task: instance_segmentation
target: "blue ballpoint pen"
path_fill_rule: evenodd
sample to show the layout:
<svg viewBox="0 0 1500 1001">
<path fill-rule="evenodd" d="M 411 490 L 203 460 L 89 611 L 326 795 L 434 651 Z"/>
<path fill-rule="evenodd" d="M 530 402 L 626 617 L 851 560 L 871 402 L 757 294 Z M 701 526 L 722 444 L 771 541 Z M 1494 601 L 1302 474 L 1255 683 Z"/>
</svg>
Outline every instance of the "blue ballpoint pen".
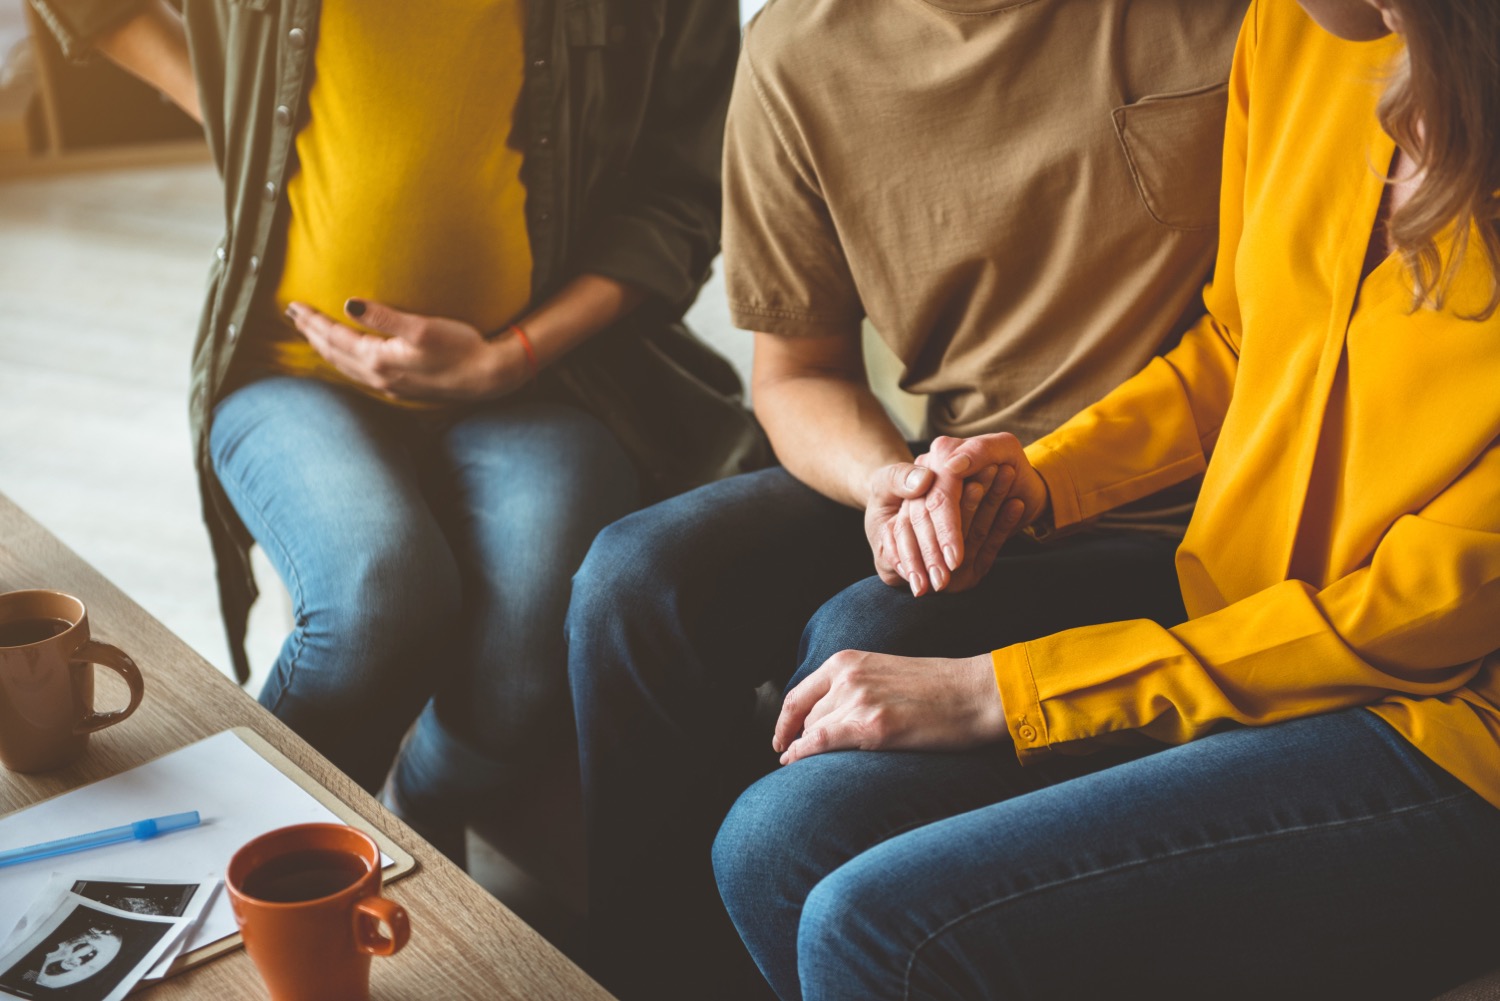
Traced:
<svg viewBox="0 0 1500 1001">
<path fill-rule="evenodd" d="M 198 810 L 140 821 L 118 827 L 0 852 L 0 867 L 4 867 L 122 842 L 147 839 L 170 832 L 199 826 L 201 819 Z"/>
</svg>

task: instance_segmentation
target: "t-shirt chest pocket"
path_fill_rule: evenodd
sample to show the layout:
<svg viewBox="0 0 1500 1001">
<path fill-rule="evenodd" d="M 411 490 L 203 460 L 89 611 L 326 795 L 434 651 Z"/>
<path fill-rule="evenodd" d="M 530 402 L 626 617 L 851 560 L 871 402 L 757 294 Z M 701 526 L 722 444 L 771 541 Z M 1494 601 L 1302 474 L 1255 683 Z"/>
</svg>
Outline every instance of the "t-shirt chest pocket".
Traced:
<svg viewBox="0 0 1500 1001">
<path fill-rule="evenodd" d="M 1161 225 L 1177 230 L 1198 230 L 1213 227 L 1217 223 L 1227 100 L 1227 84 L 1223 83 L 1179 93 L 1146 96 L 1131 104 L 1116 108 L 1112 114 L 1115 130 L 1141 200 L 1149 214 Z"/>
</svg>

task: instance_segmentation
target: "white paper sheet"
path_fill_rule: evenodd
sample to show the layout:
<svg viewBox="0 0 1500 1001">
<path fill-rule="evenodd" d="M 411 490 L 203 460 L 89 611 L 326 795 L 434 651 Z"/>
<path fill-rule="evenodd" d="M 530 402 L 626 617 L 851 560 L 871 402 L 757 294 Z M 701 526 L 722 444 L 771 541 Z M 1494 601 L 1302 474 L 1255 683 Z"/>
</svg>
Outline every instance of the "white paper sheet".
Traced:
<svg viewBox="0 0 1500 1001">
<path fill-rule="evenodd" d="M 81 834 L 155 817 L 197 810 L 203 819 L 200 827 L 0 869 L 0 941 L 6 940 L 54 873 L 88 875 L 116 872 L 133 878 L 200 879 L 209 872 L 221 880 L 233 852 L 253 838 L 276 828 L 305 822 L 344 822 L 232 732 L 225 731 L 123 773 L 0 818 L 0 850 Z M 227 892 L 220 892 L 184 949 L 189 952 L 237 932 Z"/>
</svg>

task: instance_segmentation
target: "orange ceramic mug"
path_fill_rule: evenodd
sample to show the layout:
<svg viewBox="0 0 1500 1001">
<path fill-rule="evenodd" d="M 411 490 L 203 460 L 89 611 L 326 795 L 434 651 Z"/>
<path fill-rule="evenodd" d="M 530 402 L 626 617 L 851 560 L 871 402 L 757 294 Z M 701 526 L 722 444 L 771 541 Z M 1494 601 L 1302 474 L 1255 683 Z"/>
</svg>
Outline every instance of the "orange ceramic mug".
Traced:
<svg viewBox="0 0 1500 1001">
<path fill-rule="evenodd" d="M 359 830 L 339 824 L 301 824 L 272 831 L 247 843 L 231 858 L 225 882 L 246 949 L 268 987 L 272 1001 L 368 1001 L 371 955 L 391 956 L 405 946 L 411 932 L 405 909 L 379 895 L 382 887 L 381 854 L 374 840 Z M 389 929 L 389 938 L 380 931 L 381 922 Z"/>
<path fill-rule="evenodd" d="M 83 755 L 90 734 L 124 720 L 139 707 L 143 694 L 143 677 L 131 658 L 116 647 L 91 640 L 86 608 L 78 598 L 53 590 L 24 590 L 0 594 L 0 764 L 19 772 L 38 772 L 64 765 Z M 94 712 L 94 663 L 120 673 L 129 687 L 129 702 L 123 710 L 102 713 Z"/>
</svg>

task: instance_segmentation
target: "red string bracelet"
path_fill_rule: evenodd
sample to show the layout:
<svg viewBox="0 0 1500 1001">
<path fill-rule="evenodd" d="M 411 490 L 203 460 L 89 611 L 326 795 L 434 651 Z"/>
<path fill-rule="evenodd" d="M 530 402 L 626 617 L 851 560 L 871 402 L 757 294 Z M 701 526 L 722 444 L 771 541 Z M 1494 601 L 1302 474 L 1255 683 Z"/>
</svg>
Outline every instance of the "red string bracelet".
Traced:
<svg viewBox="0 0 1500 1001">
<path fill-rule="evenodd" d="M 529 337 L 519 325 L 513 324 L 509 329 L 518 339 L 526 355 L 528 371 L 531 379 L 535 380 L 539 373 L 539 363 L 533 346 Z"/>
</svg>

